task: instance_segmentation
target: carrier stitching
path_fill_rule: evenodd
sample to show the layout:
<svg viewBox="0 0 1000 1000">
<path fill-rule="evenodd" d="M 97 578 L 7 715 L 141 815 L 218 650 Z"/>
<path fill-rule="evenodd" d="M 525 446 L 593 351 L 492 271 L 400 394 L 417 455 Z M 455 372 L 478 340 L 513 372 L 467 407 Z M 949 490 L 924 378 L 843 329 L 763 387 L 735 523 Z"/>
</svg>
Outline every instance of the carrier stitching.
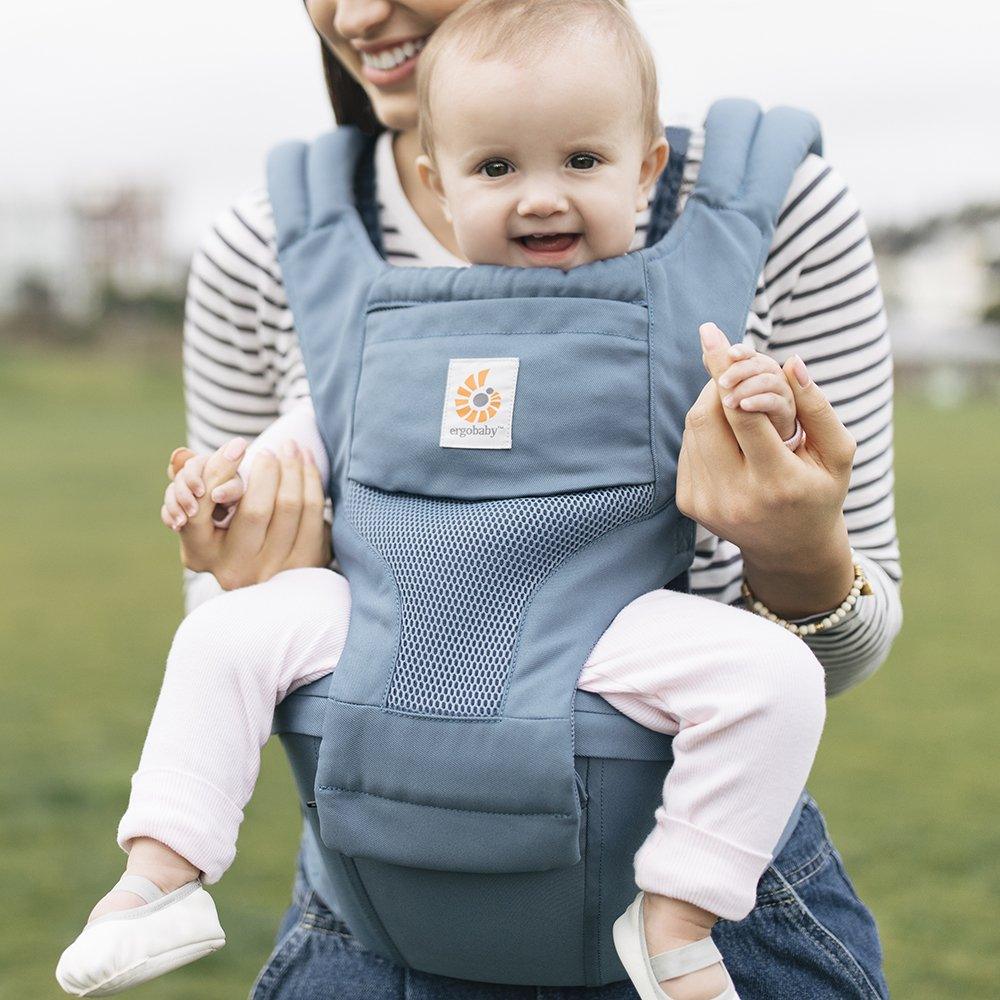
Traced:
<svg viewBox="0 0 1000 1000">
<path fill-rule="evenodd" d="M 746 190 L 748 178 L 748 173 L 751 159 L 762 126 L 765 120 L 766 114 L 759 110 L 754 127 L 753 132 L 747 145 L 741 177 L 739 186 L 734 199 L 730 199 L 730 203 L 741 203 Z"/>
<path fill-rule="evenodd" d="M 602 905 L 603 899 L 601 889 L 603 883 L 604 833 L 604 784 L 605 766 L 602 759 L 599 763 L 600 773 L 600 797 L 598 810 L 600 827 L 600 841 L 602 848 L 598 853 L 597 906 L 598 917 L 597 922 L 597 952 L 598 974 L 599 979 L 603 979 L 601 940 L 601 930 L 603 926 L 602 913 Z"/>
<path fill-rule="evenodd" d="M 506 299 L 500 299 L 492 296 L 484 299 L 474 298 L 450 299 L 423 299 L 413 300 L 407 299 L 389 300 L 371 303 L 366 310 L 368 314 L 425 305 L 463 303 L 494 301 L 506 301 Z M 645 300 L 633 300 L 610 297 L 591 296 L 602 301 L 643 307 L 647 304 Z M 583 298 L 582 296 L 556 296 L 546 296 L 561 301 L 570 301 Z M 518 296 L 523 299 L 528 296 Z"/>
<path fill-rule="evenodd" d="M 432 717 L 439 722 L 449 722 L 464 723 L 472 721 L 484 723 L 493 723 L 507 721 L 545 722 L 549 721 L 564 722 L 569 720 L 572 716 L 524 716 L 506 715 L 502 717 L 496 716 L 473 716 L 444 715 Z M 331 698 L 327 695 L 307 695 L 306 697 L 322 698 L 324 701 L 331 700 L 341 705 L 366 708 L 380 707 L 384 713 L 398 715 L 409 718 L 417 717 L 426 718 L 423 714 L 379 706 L 364 702 L 354 702 L 337 698 Z M 587 710 L 581 710 L 589 713 L 602 716 L 616 714 Z"/>
<path fill-rule="evenodd" d="M 417 802 L 340 786 L 317 785 L 319 789 L 325 791 L 331 791 L 377 798 L 381 800 L 403 804 L 416 807 L 452 812 L 475 814 L 538 817 L 543 816 L 557 818 L 576 819 L 576 813 L 540 812 L 531 812 L 496 810 L 464 809 Z"/>
<path fill-rule="evenodd" d="M 655 442 L 658 429 L 655 417 L 655 394 L 653 390 L 653 361 L 655 346 L 654 330 L 655 322 L 653 298 L 649 293 L 649 283 L 648 260 L 642 259 L 643 277 L 646 289 L 646 296 L 649 303 L 647 307 L 647 375 L 649 422 L 650 433 L 649 444 L 653 472 L 654 498 L 660 486 L 659 468 L 657 458 L 657 451 Z"/>
<path fill-rule="evenodd" d="M 502 336 L 529 336 L 534 335 L 557 336 L 579 335 L 586 336 L 601 336 L 627 340 L 637 343 L 645 342 L 643 337 L 638 337 L 610 331 L 594 330 L 568 330 L 564 328 L 559 330 L 493 331 L 486 331 Z M 407 342 L 417 340 L 441 339 L 446 340 L 459 337 L 481 336 L 485 333 L 482 329 L 465 332 L 450 332 L 446 334 L 432 333 L 425 334 L 408 332 L 397 336 L 384 336 L 372 342 L 372 346 L 385 343 Z"/>
</svg>

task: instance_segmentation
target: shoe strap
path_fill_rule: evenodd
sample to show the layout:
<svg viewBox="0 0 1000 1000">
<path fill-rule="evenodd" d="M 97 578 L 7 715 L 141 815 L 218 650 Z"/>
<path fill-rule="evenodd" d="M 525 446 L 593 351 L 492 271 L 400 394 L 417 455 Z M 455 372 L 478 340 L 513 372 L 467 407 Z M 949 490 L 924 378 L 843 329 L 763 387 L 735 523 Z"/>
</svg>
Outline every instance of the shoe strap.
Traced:
<svg viewBox="0 0 1000 1000">
<path fill-rule="evenodd" d="M 650 964 L 654 978 L 658 982 L 679 977 L 708 967 L 723 961 L 722 955 L 710 936 L 703 939 L 684 946 L 666 951 L 650 958 Z"/>
<path fill-rule="evenodd" d="M 149 879 L 141 876 L 125 873 L 113 888 L 133 893 L 138 896 L 147 904 L 151 903 L 163 897 L 165 893 Z"/>
</svg>

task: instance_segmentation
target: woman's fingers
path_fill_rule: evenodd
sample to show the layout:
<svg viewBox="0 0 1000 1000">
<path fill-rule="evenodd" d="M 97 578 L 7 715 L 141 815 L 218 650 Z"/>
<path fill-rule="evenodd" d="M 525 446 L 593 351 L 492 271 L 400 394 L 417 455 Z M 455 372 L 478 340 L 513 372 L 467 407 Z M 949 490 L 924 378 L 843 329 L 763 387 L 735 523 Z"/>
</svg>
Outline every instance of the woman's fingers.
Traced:
<svg viewBox="0 0 1000 1000">
<path fill-rule="evenodd" d="M 796 354 L 785 363 L 784 370 L 795 399 L 798 418 L 806 434 L 809 450 L 818 456 L 824 466 L 842 477 L 850 475 L 856 448 L 856 444 L 850 432 L 846 429 L 823 392 L 812 379 L 802 359 Z"/>
<path fill-rule="evenodd" d="M 318 469 L 311 453 L 305 450 L 303 468 L 303 504 L 298 533 L 287 566 L 292 567 L 325 566 L 330 562 L 330 530 L 324 518 L 325 499 L 323 486 Z"/>
<path fill-rule="evenodd" d="M 263 547 L 276 502 L 280 478 L 280 468 L 277 456 L 263 448 L 254 457 L 248 486 L 227 533 L 227 554 L 236 565 L 242 560 L 256 560 L 258 554 Z"/>
<path fill-rule="evenodd" d="M 265 538 L 262 555 L 265 563 L 276 571 L 284 565 L 295 543 L 303 508 L 303 474 L 301 453 L 293 441 L 289 440 L 282 445 L 279 461 L 279 478 L 273 511 Z"/>
</svg>

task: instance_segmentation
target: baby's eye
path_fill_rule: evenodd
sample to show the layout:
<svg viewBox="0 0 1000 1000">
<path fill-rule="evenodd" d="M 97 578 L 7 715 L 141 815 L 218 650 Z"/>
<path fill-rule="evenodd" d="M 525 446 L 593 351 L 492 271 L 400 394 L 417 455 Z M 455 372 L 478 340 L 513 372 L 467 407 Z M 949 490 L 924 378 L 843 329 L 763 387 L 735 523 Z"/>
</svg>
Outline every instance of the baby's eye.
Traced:
<svg viewBox="0 0 1000 1000">
<path fill-rule="evenodd" d="M 491 160 L 483 164 L 480 168 L 480 172 L 491 178 L 496 178 L 504 176 L 509 173 L 511 168 L 509 164 L 501 160 Z"/>
<path fill-rule="evenodd" d="M 572 168 L 578 170 L 589 170 L 596 166 L 598 162 L 597 158 L 590 154 L 575 154 L 570 158 L 569 163 Z"/>
</svg>

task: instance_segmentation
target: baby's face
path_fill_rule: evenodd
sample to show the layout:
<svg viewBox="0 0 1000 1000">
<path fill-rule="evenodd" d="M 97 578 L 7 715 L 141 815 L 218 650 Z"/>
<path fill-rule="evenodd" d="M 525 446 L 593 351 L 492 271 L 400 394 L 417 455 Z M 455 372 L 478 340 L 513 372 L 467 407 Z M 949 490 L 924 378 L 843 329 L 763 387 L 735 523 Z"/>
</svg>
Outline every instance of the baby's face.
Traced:
<svg viewBox="0 0 1000 1000">
<path fill-rule="evenodd" d="M 628 252 L 635 232 L 635 213 L 643 208 L 667 157 L 665 140 L 648 149 L 640 123 L 638 87 L 611 42 L 587 37 L 583 52 L 570 45 L 526 66 L 460 57 L 438 63 L 431 98 L 435 158 L 417 161 L 422 179 L 440 196 L 461 251 L 470 262 L 515 266 L 551 266 L 566 269 Z"/>
</svg>

